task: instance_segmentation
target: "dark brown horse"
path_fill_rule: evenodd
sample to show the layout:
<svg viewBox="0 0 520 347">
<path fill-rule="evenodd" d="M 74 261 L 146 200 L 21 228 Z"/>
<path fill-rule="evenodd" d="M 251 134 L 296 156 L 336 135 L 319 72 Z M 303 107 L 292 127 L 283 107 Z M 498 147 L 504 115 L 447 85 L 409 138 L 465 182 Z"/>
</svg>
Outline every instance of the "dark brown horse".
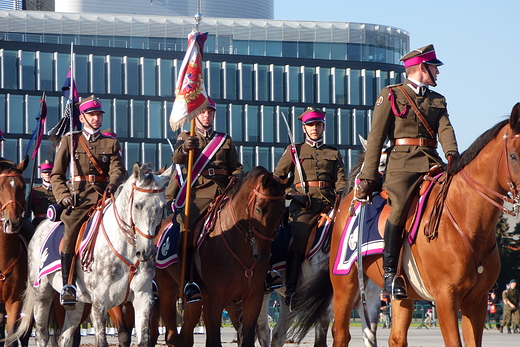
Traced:
<svg viewBox="0 0 520 347">
<path fill-rule="evenodd" d="M 22 215 L 25 199 L 25 182 L 22 173 L 27 168 L 28 162 L 28 156 L 21 163 L 16 166 L 3 162 L 0 165 L 0 274 L 0 302 L 4 304 L 7 316 L 8 334 L 12 334 L 16 328 L 18 319 L 22 310 L 23 301 L 22 294 L 26 287 L 27 274 L 28 268 L 26 247 L 19 233 L 21 231 L 23 222 Z M 30 332 L 20 339 L 22 345 L 27 347 Z"/>
<path fill-rule="evenodd" d="M 520 104 L 515 104 L 509 120 L 502 121 L 479 137 L 453 164 L 450 170 L 451 179 L 437 229 L 429 230 L 424 226 L 432 222 L 430 218 L 422 218 L 416 242 L 410 246 L 424 290 L 420 290 L 417 285 L 412 286 L 407 277 L 408 300 L 392 301 L 392 329 L 389 341 L 389 346 L 407 346 L 407 334 L 412 318 L 414 299 L 425 299 L 425 291 L 436 304 L 441 331 L 446 346 L 463 346 L 458 325 L 459 310 L 462 316 L 462 337 L 466 346 L 481 346 L 483 330 L 486 318 L 487 294 L 497 279 L 500 269 L 500 261 L 495 237 L 496 221 L 502 210 L 514 215 L 520 205 Z M 333 331 L 335 347 L 348 345 L 351 338 L 349 331 L 349 318 L 358 289 L 357 267 L 347 275 L 330 274 L 331 286 L 329 280 L 320 284 L 328 289 L 319 291 L 318 285 L 312 290 L 318 290 L 324 298 L 333 288 L 334 320 Z M 348 218 L 352 194 L 342 201 L 333 230 L 330 269 L 333 269 L 343 229 Z M 383 282 L 380 256 L 364 257 L 363 267 L 364 273 L 382 287 Z M 423 216 L 429 217 L 435 200 L 442 187 L 435 185 Z M 319 311 L 319 298 L 315 298 L 313 310 L 306 310 L 305 317 L 310 317 Z M 503 206 L 504 201 L 510 202 L 513 207 L 509 212 Z M 404 261 L 406 267 L 410 262 Z"/>
</svg>

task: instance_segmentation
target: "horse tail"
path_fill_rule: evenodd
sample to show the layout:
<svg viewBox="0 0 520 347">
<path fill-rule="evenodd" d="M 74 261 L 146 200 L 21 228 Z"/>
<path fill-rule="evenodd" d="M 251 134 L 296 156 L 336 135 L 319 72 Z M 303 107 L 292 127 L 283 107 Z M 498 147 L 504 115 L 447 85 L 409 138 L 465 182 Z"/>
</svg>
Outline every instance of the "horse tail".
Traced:
<svg viewBox="0 0 520 347">
<path fill-rule="evenodd" d="M 299 322 L 289 330 L 289 336 L 293 337 L 299 345 L 306 335 L 325 315 L 329 315 L 329 309 L 333 296 L 333 288 L 329 273 L 329 262 L 325 263 L 309 283 L 305 285 L 298 291 L 296 305 L 295 315 L 299 316 Z"/>
<path fill-rule="evenodd" d="M 7 346 L 11 345 L 19 339 L 22 338 L 29 329 L 32 329 L 33 325 L 33 311 L 35 304 L 35 297 L 34 290 L 32 290 L 32 283 L 28 279 L 26 289 L 23 295 L 23 302 L 22 313 L 20 319 L 18 320 L 19 324 L 16 329 L 14 333 L 9 335 L 5 340 L 5 345 Z"/>
</svg>

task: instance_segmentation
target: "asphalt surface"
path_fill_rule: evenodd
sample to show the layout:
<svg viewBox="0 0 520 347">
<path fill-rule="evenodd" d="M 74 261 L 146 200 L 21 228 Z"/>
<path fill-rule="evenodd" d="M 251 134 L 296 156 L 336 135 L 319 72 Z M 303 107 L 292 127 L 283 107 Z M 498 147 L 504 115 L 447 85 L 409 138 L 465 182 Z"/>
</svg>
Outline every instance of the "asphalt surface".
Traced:
<svg viewBox="0 0 520 347">
<path fill-rule="evenodd" d="M 409 347 L 439 347 L 444 345 L 439 327 L 421 328 L 411 327 L 408 335 Z M 496 330 L 485 330 L 483 337 L 483 346 L 490 347 L 516 347 L 520 346 L 520 334 L 513 334 L 501 333 Z M 235 339 L 235 332 L 233 328 L 225 326 L 222 330 L 222 347 L 234 347 L 238 345 L 232 341 Z M 350 346 L 356 347 L 360 347 L 364 346 L 360 327 L 353 327 L 351 330 L 352 338 Z M 379 326 L 377 336 L 378 346 L 388 346 L 389 329 L 383 329 Z M 206 336 L 205 334 L 195 334 L 195 347 L 204 347 Z M 82 338 L 82 346 L 94 346 L 94 337 L 90 335 Z M 314 337 L 311 332 L 300 345 L 304 346 L 313 344 Z M 118 346 L 117 337 L 109 335 L 108 340 L 110 346 Z M 164 342 L 164 335 L 160 335 L 157 346 L 167 346 Z M 332 346 L 332 337 L 329 329 L 328 340 L 328 346 Z M 137 342 L 134 336 L 132 342 L 132 346 L 136 346 Z M 34 337 L 30 341 L 30 346 L 35 346 Z M 286 346 L 297 346 L 293 343 L 286 343 Z M 255 345 L 260 346 L 257 342 Z"/>
</svg>

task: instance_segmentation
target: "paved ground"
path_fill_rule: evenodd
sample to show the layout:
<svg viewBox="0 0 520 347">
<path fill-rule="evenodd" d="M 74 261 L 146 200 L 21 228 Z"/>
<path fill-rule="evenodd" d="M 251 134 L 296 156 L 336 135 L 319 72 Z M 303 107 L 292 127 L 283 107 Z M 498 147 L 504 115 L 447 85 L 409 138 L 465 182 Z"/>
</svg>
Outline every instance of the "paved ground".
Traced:
<svg viewBox="0 0 520 347">
<path fill-rule="evenodd" d="M 439 347 L 444 346 L 441 335 L 440 329 L 437 327 L 419 329 L 412 327 L 409 331 L 409 347 Z M 488 347 L 516 347 L 520 346 L 520 334 L 502 334 L 495 330 L 484 330 L 483 346 Z M 235 335 L 233 328 L 225 327 L 222 332 L 222 337 L 223 347 L 235 347 L 237 344 L 232 342 Z M 356 347 L 360 347 L 364 346 L 361 335 L 361 329 L 355 326 L 352 330 L 353 337 L 350 346 Z M 389 334 L 389 330 L 378 328 L 378 346 L 387 346 L 387 341 Z M 205 334 L 195 334 L 195 347 L 204 347 L 205 339 Z M 88 336 L 82 338 L 83 346 L 93 346 L 94 336 Z M 313 336 L 309 334 L 301 344 L 304 346 L 313 344 Z M 117 341 L 117 337 L 109 337 L 109 346 L 118 346 Z M 161 335 L 157 346 L 165 346 L 164 341 L 164 335 Z M 332 346 L 332 338 L 329 331 L 329 340 L 328 345 Z M 33 337 L 30 342 L 30 346 L 35 346 Z M 286 343 L 287 346 L 297 346 L 294 344 Z M 133 343 L 137 344 L 134 337 Z"/>
</svg>

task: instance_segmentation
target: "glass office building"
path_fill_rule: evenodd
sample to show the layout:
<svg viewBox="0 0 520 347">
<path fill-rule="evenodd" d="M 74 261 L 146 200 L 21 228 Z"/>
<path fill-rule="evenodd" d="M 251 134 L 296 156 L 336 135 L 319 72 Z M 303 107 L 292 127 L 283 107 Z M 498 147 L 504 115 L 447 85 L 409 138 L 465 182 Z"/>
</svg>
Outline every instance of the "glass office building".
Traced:
<svg viewBox="0 0 520 347">
<path fill-rule="evenodd" d="M 272 171 L 289 141 L 287 128 L 280 114 L 286 114 L 297 141 L 303 140 L 300 123 L 296 118 L 310 105 L 327 111 L 325 142 L 341 149 L 348 170 L 361 148 L 357 135 L 367 136 L 374 103 L 380 89 L 386 85 L 400 82 L 404 77 L 404 68 L 397 60 L 409 50 L 409 33 L 399 28 L 364 23 L 290 21 L 259 19 L 203 18 L 200 31 L 209 32 L 204 52 L 205 83 L 210 95 L 218 104 L 215 129 L 232 135 L 246 170 L 261 164 Z M 122 145 L 126 167 L 131 168 L 134 162 L 150 162 L 156 169 L 171 162 L 171 150 L 166 138 L 174 142 L 177 135 L 170 129 L 168 120 L 174 98 L 175 81 L 186 49 L 187 36 L 195 25 L 194 18 L 159 16 L 91 14 L 0 10 L 0 125 L 6 139 L 2 152 L 2 156 L 18 161 L 22 159 L 36 122 L 40 98 L 45 90 L 48 109 L 46 132 L 56 124 L 62 115 L 65 102 L 61 89 L 69 68 L 71 46 L 73 42 L 76 82 L 80 98 L 95 94 L 102 100 L 105 111 L 103 126 L 116 132 Z M 52 159 L 53 149 L 45 140 L 37 161 Z"/>
</svg>

